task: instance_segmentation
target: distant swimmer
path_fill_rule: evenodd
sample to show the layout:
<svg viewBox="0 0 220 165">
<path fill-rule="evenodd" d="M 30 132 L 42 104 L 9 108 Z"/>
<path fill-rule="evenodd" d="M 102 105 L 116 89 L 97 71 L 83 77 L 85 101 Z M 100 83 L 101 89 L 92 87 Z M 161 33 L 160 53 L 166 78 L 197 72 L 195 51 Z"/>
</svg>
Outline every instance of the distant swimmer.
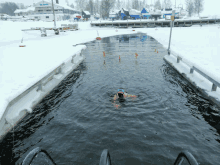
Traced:
<svg viewBox="0 0 220 165">
<path fill-rule="evenodd" d="M 121 105 L 116 104 L 115 101 L 118 100 L 123 100 L 127 98 L 134 98 L 138 97 L 135 95 L 131 95 L 127 93 L 122 89 L 118 89 L 116 96 L 115 94 L 113 98 L 114 102 L 115 103 L 113 103 L 116 108 L 117 108 Z"/>
</svg>

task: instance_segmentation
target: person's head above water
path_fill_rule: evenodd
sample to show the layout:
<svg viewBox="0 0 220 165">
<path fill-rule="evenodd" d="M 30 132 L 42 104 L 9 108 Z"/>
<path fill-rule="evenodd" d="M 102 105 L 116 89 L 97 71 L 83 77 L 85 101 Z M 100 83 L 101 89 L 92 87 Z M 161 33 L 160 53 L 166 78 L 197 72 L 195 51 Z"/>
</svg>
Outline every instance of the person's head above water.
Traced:
<svg viewBox="0 0 220 165">
<path fill-rule="evenodd" d="M 123 98 L 124 96 L 124 90 L 122 89 L 118 89 L 117 93 L 119 97 L 119 98 Z"/>
</svg>

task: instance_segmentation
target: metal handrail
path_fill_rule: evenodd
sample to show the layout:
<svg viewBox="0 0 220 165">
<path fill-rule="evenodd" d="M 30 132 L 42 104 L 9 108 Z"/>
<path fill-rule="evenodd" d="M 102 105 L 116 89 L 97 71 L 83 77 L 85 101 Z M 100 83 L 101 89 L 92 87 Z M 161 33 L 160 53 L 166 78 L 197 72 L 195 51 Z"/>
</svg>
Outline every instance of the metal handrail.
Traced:
<svg viewBox="0 0 220 165">
<path fill-rule="evenodd" d="M 56 164 L 47 152 L 47 151 L 42 149 L 39 147 L 38 147 L 34 149 L 26 156 L 21 165 L 30 165 L 34 159 L 40 152 L 43 152 L 52 163 L 53 165 L 57 165 Z M 175 161 L 174 165 L 181 165 L 184 161 L 184 157 L 187 160 L 190 165 L 198 165 L 198 163 L 194 157 L 190 152 L 186 151 L 182 151 L 178 156 L 176 160 Z M 101 155 L 99 165 L 112 165 L 111 162 L 110 154 L 108 150 L 109 149 L 104 149 Z"/>
<path fill-rule="evenodd" d="M 215 80 L 206 74 L 196 67 L 192 65 L 191 65 L 187 62 L 184 60 L 182 60 L 184 59 L 175 53 L 173 51 L 171 54 L 175 56 L 177 58 L 177 62 L 178 64 L 181 60 L 183 62 L 190 67 L 190 74 L 193 74 L 194 70 L 207 79 L 214 84 L 212 86 L 212 91 L 216 91 L 218 86 L 220 89 L 220 83 Z"/>
<path fill-rule="evenodd" d="M 53 165 L 57 165 L 56 164 L 47 152 L 47 151 L 40 148 L 40 147 L 36 147 L 38 148 L 33 149 L 25 158 L 22 163 L 22 165 L 30 165 L 34 159 L 36 155 L 40 153 L 41 152 L 43 152 L 49 159 L 52 163 Z"/>
<path fill-rule="evenodd" d="M 101 155 L 100 161 L 99 165 L 111 165 L 111 160 L 109 152 L 107 149 L 104 149 Z"/>
<path fill-rule="evenodd" d="M 192 154 L 187 151 L 182 151 L 178 156 L 174 164 L 175 165 L 181 165 L 183 163 L 184 159 L 185 158 L 188 162 L 190 165 L 198 165 L 197 161 L 196 160 Z"/>
</svg>

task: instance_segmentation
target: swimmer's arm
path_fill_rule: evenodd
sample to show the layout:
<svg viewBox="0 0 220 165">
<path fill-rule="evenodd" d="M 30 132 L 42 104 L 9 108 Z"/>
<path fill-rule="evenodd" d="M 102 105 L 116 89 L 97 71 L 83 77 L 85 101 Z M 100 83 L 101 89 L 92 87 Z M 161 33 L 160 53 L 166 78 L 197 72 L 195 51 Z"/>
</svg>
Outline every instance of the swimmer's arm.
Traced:
<svg viewBox="0 0 220 165">
<path fill-rule="evenodd" d="M 114 98 L 112 99 L 116 100 L 118 98 L 117 95 L 114 95 Z"/>
<path fill-rule="evenodd" d="M 127 94 L 127 97 L 136 97 L 138 96 L 134 95 Z"/>
</svg>

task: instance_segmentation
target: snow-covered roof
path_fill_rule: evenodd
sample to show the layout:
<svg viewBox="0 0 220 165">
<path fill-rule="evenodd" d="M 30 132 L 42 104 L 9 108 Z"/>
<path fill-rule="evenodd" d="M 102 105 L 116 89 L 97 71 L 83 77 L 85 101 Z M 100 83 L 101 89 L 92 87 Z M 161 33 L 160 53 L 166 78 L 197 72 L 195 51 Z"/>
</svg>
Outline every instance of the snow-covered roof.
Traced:
<svg viewBox="0 0 220 165">
<path fill-rule="evenodd" d="M 90 15 L 90 12 L 89 11 L 85 11 L 83 12 L 87 15 Z"/>
<path fill-rule="evenodd" d="M 73 11 L 77 11 L 77 10 L 72 8 L 65 4 L 54 4 L 57 6 L 63 7 L 64 9 L 68 9 Z"/>
<path fill-rule="evenodd" d="M 109 14 L 115 14 L 119 13 L 120 10 L 112 10 L 112 12 L 111 10 Z"/>
<path fill-rule="evenodd" d="M 15 13 L 19 13 L 24 12 L 24 9 L 17 9 L 13 12 Z"/>
<path fill-rule="evenodd" d="M 100 17 L 100 15 L 98 14 L 94 14 L 95 17 Z"/>
<path fill-rule="evenodd" d="M 26 9 L 17 9 L 13 12 L 16 13 L 22 13 L 20 12 L 24 13 L 30 11 L 35 11 L 35 7 L 29 7 Z"/>
<path fill-rule="evenodd" d="M 131 9 L 129 12 L 130 15 L 141 15 L 141 11 L 135 10 L 136 9 Z"/>
</svg>

